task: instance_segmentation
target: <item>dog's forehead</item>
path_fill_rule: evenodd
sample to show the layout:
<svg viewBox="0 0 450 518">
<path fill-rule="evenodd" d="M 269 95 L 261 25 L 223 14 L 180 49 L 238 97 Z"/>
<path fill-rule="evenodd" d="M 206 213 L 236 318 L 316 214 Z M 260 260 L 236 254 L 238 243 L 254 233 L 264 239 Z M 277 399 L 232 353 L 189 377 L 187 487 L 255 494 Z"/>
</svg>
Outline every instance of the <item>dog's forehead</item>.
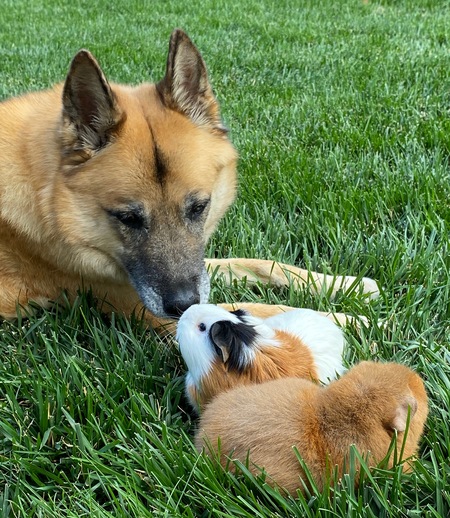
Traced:
<svg viewBox="0 0 450 518">
<path fill-rule="evenodd" d="M 162 104 L 154 85 L 145 84 L 131 90 L 127 88 L 122 93 L 119 88 L 119 98 L 127 114 L 126 129 L 131 139 L 130 146 L 134 147 L 143 165 L 152 166 L 148 171 L 159 181 L 174 180 L 206 188 L 210 188 L 213 184 L 216 176 L 222 168 L 236 160 L 236 152 L 226 137 L 221 137 L 207 129 L 198 126 L 185 116 L 175 110 L 169 109 Z"/>
</svg>

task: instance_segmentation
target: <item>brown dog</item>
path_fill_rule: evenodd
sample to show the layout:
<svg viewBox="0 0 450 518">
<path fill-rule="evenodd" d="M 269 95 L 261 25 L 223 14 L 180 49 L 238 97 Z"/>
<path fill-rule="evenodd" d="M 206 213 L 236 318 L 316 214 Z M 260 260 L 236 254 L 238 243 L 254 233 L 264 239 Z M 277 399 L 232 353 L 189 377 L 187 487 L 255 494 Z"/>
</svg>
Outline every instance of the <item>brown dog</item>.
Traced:
<svg viewBox="0 0 450 518">
<path fill-rule="evenodd" d="M 354 444 L 363 457 L 368 456 L 368 466 L 377 465 L 387 455 L 394 432 L 397 431 L 397 450 L 400 455 L 404 441 L 403 459 L 408 459 L 416 453 L 428 411 L 426 392 L 421 378 L 407 367 L 397 364 L 386 364 L 363 362 L 351 369 L 340 379 L 324 387 L 303 379 L 287 378 L 271 381 L 258 385 L 241 386 L 219 395 L 208 404 L 201 418 L 196 438 L 196 446 L 200 451 L 206 445 L 206 452 L 216 457 L 220 438 L 221 463 L 226 466 L 228 457 L 245 462 L 249 454 L 250 468 L 254 473 L 260 472 L 257 466 L 265 469 L 271 481 L 293 494 L 303 487 L 301 479 L 307 484 L 307 480 L 293 449 L 296 446 L 320 491 L 336 466 L 340 477 L 348 469 L 350 446 Z M 391 467 L 394 459 L 391 453 L 387 466 Z M 406 470 L 410 469 L 409 464 L 405 464 Z M 410 422 L 407 430 L 408 413 Z"/>
<path fill-rule="evenodd" d="M 80 51 L 73 60 L 66 81 L 47 91 L 29 94 L 3 102 L 0 107 L 0 317 L 16 316 L 17 304 L 27 309 L 30 300 L 44 306 L 58 298 L 64 289 L 71 300 L 81 287 L 91 288 L 96 298 L 107 301 L 117 310 L 128 314 L 145 306 L 152 321 L 178 316 L 192 304 L 206 302 L 209 294 L 209 278 L 203 257 L 205 244 L 234 198 L 236 190 L 236 154 L 221 123 L 218 105 L 208 80 L 205 64 L 197 49 L 183 31 L 175 30 L 171 37 L 165 77 L 158 83 L 133 87 L 109 83 L 94 57 L 87 50 Z M 247 277 L 248 282 L 272 282 L 278 285 L 312 282 L 318 290 L 326 282 L 331 286 L 333 279 L 269 261 L 245 260 L 212 260 L 206 265 L 231 279 L 227 268 L 232 268 L 234 278 Z M 356 279 L 350 277 L 335 279 L 335 289 L 348 288 Z M 273 314 L 277 308 L 251 307 L 253 314 Z M 376 284 L 365 278 L 362 290 L 377 293 Z"/>
</svg>

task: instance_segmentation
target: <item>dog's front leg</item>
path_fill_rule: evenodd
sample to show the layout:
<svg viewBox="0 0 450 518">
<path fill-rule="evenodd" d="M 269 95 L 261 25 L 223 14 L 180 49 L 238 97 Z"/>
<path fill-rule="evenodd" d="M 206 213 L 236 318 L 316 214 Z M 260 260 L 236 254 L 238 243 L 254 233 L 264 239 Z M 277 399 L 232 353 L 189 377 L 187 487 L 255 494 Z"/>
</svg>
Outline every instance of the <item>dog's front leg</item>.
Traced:
<svg viewBox="0 0 450 518">
<path fill-rule="evenodd" d="M 360 290 L 371 299 L 379 295 L 377 284 L 374 280 L 364 277 L 360 279 L 353 276 L 333 276 L 305 270 L 294 266 L 268 260 L 235 258 L 237 259 L 206 259 L 206 265 L 211 276 L 220 275 L 226 283 L 231 285 L 233 281 L 245 279 L 249 285 L 259 283 L 280 287 L 287 287 L 291 285 L 297 288 L 309 287 L 318 294 L 325 290 L 333 297 L 340 290 L 345 292 L 353 290 Z"/>
<path fill-rule="evenodd" d="M 260 303 L 243 303 L 240 302 L 231 304 L 223 303 L 218 305 L 229 311 L 233 311 L 238 309 L 242 309 L 254 316 L 265 319 L 280 313 L 297 309 L 290 306 L 282 305 L 272 305 Z M 318 313 L 326 317 L 341 326 L 352 325 L 356 326 L 358 328 L 362 325 L 366 326 L 368 323 L 366 318 L 362 316 L 352 316 L 347 314 L 317 311 Z"/>
</svg>

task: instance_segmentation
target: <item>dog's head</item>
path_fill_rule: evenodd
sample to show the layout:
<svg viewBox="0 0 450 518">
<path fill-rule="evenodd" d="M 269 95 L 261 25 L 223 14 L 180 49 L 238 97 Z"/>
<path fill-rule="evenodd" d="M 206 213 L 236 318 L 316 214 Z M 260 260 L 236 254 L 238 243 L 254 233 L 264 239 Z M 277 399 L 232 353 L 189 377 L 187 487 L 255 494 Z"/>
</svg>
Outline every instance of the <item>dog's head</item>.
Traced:
<svg viewBox="0 0 450 518">
<path fill-rule="evenodd" d="M 203 261 L 205 243 L 234 198 L 236 189 L 236 153 L 228 139 L 220 118 L 218 105 L 208 80 L 205 64 L 199 52 L 184 32 L 176 29 L 171 36 L 165 76 L 158 84 L 143 84 L 137 87 L 109 84 L 94 57 L 87 51 L 80 51 L 73 60 L 63 88 L 63 106 L 60 136 L 62 173 L 57 180 L 62 186 L 52 203 L 55 223 L 67 237 L 68 245 L 76 246 L 74 264 L 82 265 L 80 273 L 87 277 L 126 282 L 127 277 L 147 308 L 158 317 L 177 316 L 192 304 L 206 302 L 209 294 L 209 280 Z"/>
</svg>

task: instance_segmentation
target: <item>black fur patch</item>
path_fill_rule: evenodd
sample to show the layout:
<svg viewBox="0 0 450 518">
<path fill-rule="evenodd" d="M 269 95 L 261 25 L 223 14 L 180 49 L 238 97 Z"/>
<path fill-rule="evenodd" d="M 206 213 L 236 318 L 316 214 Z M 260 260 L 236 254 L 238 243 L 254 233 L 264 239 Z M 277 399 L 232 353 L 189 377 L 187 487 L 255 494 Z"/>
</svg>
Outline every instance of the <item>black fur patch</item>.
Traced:
<svg viewBox="0 0 450 518">
<path fill-rule="evenodd" d="M 242 317 L 248 316 L 248 314 L 245 310 L 241 309 L 236 309 L 238 310 L 232 311 L 229 312 L 233 314 L 236 316 L 243 322 L 245 322 L 245 319 Z"/>
<path fill-rule="evenodd" d="M 229 370 L 239 372 L 243 372 L 248 365 L 245 363 L 245 348 L 251 348 L 254 344 L 257 334 L 253 326 L 243 323 L 234 323 L 226 320 L 216 322 L 211 326 L 209 334 L 211 340 L 214 345 L 219 348 L 223 347 L 227 349 L 229 355 L 226 364 Z"/>
<path fill-rule="evenodd" d="M 161 150 L 155 142 L 154 146 L 155 168 L 156 172 L 156 176 L 159 182 L 162 184 L 166 176 L 169 168 L 167 159 Z"/>
</svg>

